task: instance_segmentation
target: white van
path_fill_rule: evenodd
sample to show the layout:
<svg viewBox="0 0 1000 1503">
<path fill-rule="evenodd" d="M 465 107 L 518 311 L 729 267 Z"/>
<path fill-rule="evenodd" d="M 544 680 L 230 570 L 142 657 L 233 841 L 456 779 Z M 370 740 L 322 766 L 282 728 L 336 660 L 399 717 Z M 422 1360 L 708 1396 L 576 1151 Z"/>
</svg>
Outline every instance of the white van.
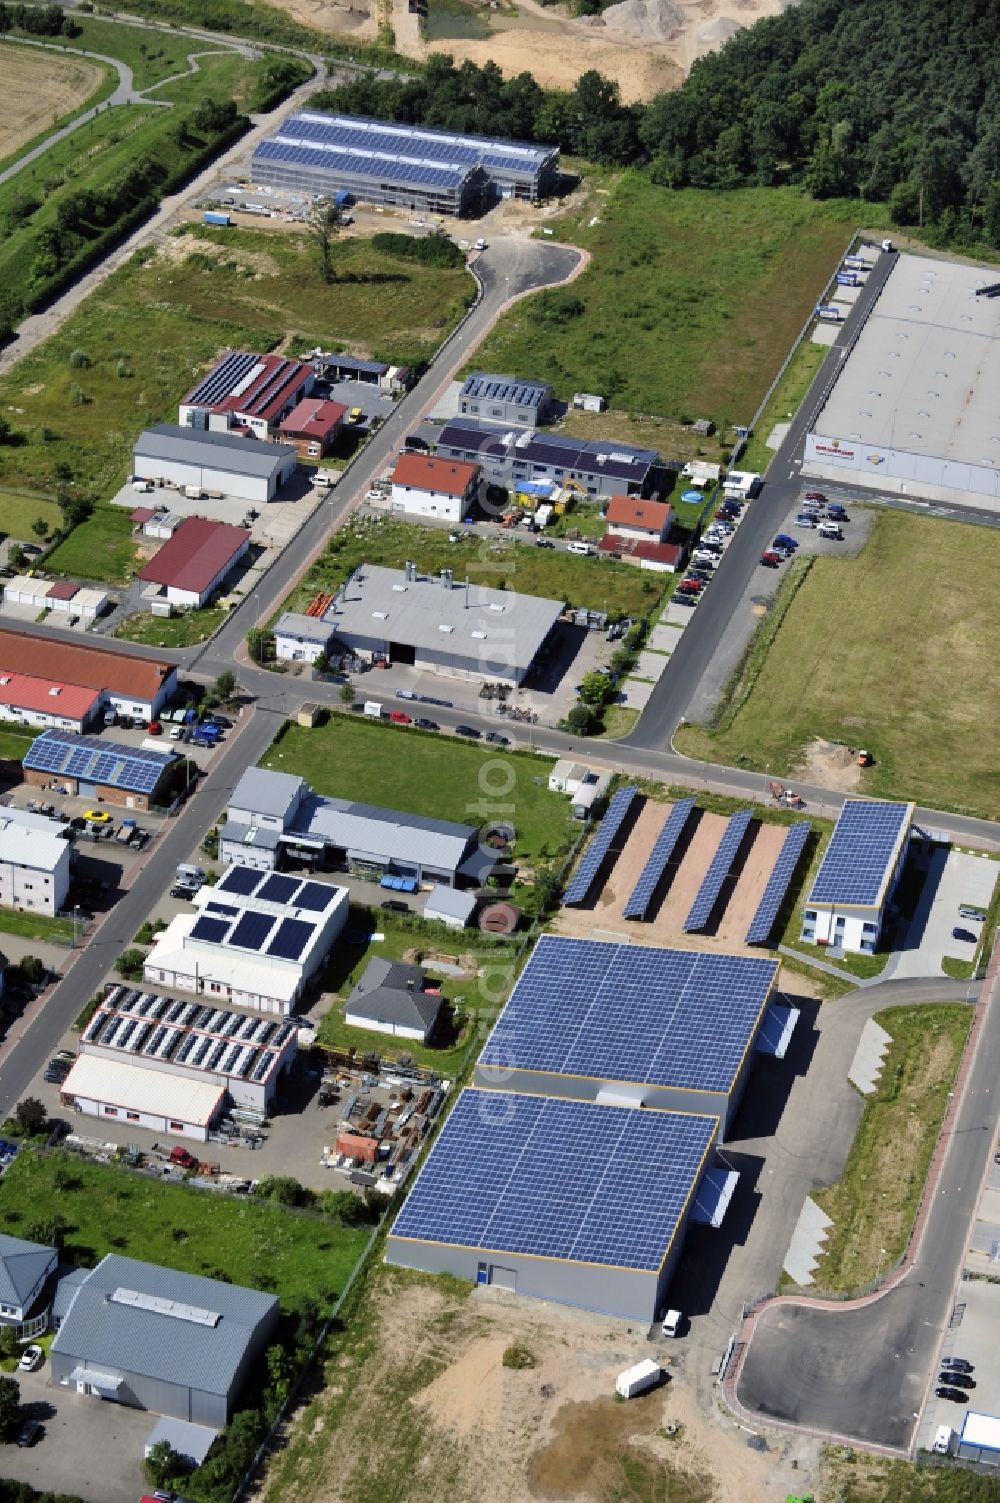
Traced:
<svg viewBox="0 0 1000 1503">
<path fill-rule="evenodd" d="M 820 537 L 839 540 L 844 536 L 840 527 L 837 523 L 830 521 L 824 521 L 819 523 L 817 530 Z"/>
<path fill-rule="evenodd" d="M 381 719 L 383 715 L 383 706 L 380 702 L 366 701 L 364 704 L 364 714 L 372 718 Z"/>
<path fill-rule="evenodd" d="M 578 555 L 589 556 L 594 554 L 596 550 L 591 544 L 583 541 L 572 541 L 567 546 L 567 552 Z"/>
<path fill-rule="evenodd" d="M 938 1426 L 931 1449 L 934 1454 L 949 1455 L 953 1454 L 954 1432 L 950 1426 Z"/>
<path fill-rule="evenodd" d="M 664 1337 L 675 1338 L 679 1335 L 683 1317 L 681 1312 L 675 1309 L 668 1309 L 663 1319 L 661 1329 Z"/>
</svg>

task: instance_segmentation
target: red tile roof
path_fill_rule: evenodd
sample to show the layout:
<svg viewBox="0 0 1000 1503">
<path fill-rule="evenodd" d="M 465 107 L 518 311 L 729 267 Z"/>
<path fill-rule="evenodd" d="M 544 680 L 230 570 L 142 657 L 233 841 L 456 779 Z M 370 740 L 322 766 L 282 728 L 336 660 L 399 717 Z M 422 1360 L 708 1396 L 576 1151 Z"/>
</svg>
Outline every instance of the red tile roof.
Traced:
<svg viewBox="0 0 1000 1503">
<path fill-rule="evenodd" d="M 664 564 L 676 568 L 683 555 L 682 546 L 625 537 L 608 532 L 598 543 L 599 551 L 606 553 L 616 552 L 625 556 Z"/>
<path fill-rule="evenodd" d="M 670 504 L 614 494 L 610 499 L 605 516 L 609 526 L 624 526 L 644 529 L 661 536 L 670 519 Z"/>
<path fill-rule="evenodd" d="M 228 563 L 234 560 L 251 536 L 249 530 L 193 516 L 185 518 L 177 530 L 139 574 L 139 580 L 199 593 L 208 588 Z"/>
<path fill-rule="evenodd" d="M 0 673 L 35 675 L 56 682 L 98 690 L 102 689 L 139 700 L 153 701 L 167 677 L 175 672 L 173 665 L 138 655 L 127 655 L 95 647 L 60 642 L 40 636 L 0 629 Z"/>
<path fill-rule="evenodd" d="M 279 431 L 295 437 L 326 439 L 342 420 L 348 409 L 345 404 L 330 400 L 305 398 L 279 423 Z"/>
<path fill-rule="evenodd" d="M 85 718 L 99 697 L 99 691 L 22 674 L 0 673 L 0 704 L 25 710 L 39 711 L 80 721 Z"/>
<path fill-rule="evenodd" d="M 46 599 L 53 599 L 70 600 L 79 592 L 80 585 L 67 579 L 54 582 L 46 593 Z"/>
<path fill-rule="evenodd" d="M 136 524 L 142 524 L 150 520 L 156 513 L 154 507 L 144 506 L 138 506 L 130 513 L 130 520 Z"/>
<path fill-rule="evenodd" d="M 392 478 L 393 483 L 416 489 L 421 489 L 448 496 L 464 496 L 471 482 L 478 476 L 481 467 L 477 464 L 436 458 L 413 452 L 404 452 L 397 459 Z"/>
<path fill-rule="evenodd" d="M 181 405 L 192 405 L 215 413 L 247 414 L 269 422 L 283 410 L 312 376 L 312 368 L 302 363 L 273 353 L 256 357 L 258 362 L 252 379 L 241 378 L 233 380 L 238 391 L 222 392 L 212 401 L 193 400 L 206 378 L 202 379 Z M 228 357 L 224 355 L 215 368 L 222 366 Z"/>
</svg>

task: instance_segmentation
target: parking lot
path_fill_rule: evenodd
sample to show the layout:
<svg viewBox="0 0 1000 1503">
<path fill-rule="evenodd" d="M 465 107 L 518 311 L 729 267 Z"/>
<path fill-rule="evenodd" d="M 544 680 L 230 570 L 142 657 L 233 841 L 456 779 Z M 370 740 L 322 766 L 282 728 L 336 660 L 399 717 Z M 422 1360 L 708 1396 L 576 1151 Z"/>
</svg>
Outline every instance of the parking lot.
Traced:
<svg viewBox="0 0 1000 1503">
<path fill-rule="evenodd" d="M 48 1359 L 36 1373 L 18 1373 L 25 1418 L 40 1419 L 45 1430 L 33 1447 L 4 1446 L 3 1477 L 33 1485 L 37 1490 L 82 1497 L 95 1503 L 134 1503 L 146 1489 L 142 1466 L 144 1444 L 157 1419 L 154 1415 L 50 1385 Z"/>
<path fill-rule="evenodd" d="M 929 867 L 915 913 L 898 945 L 898 953 L 889 961 L 884 974 L 896 978 L 942 975 L 942 959 L 947 957 L 971 962 L 975 956 L 981 929 L 980 922 L 960 916 L 960 906 L 969 905 L 985 910 L 988 906 L 1000 871 L 1000 865 L 987 857 L 936 846 L 931 854 Z M 969 934 L 972 939 L 956 939 L 953 932 L 956 928 Z"/>
<path fill-rule="evenodd" d="M 966 1410 L 995 1414 L 1000 1413 L 1000 1349 L 997 1344 L 996 1333 L 1000 1319 L 1000 1286 L 981 1280 L 963 1279 L 958 1288 L 952 1325 L 946 1330 L 941 1350 L 941 1358 L 958 1357 L 974 1364 L 973 1387 L 968 1388 L 968 1402 L 964 1404 L 936 1397 L 934 1389 L 939 1386 L 937 1380 L 931 1384 L 930 1399 L 923 1416 L 917 1440 L 918 1447 L 929 1449 L 938 1427 L 946 1425 L 959 1432 Z M 931 1376 L 936 1380 L 941 1369 L 936 1367 Z M 994 1235 L 1000 1239 L 1000 1227 L 993 1227 Z"/>
</svg>

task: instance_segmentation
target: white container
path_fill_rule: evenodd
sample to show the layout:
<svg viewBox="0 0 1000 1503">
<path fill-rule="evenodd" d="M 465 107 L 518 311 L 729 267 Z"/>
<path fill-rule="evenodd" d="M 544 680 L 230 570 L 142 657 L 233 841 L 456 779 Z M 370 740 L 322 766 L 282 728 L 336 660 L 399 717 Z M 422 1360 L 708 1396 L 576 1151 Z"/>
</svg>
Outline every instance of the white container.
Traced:
<svg viewBox="0 0 1000 1503">
<path fill-rule="evenodd" d="M 647 1359 L 619 1374 L 616 1380 L 616 1393 L 622 1397 L 628 1399 L 638 1395 L 656 1386 L 661 1382 L 663 1374 L 660 1365 L 651 1359 Z"/>
<path fill-rule="evenodd" d="M 381 703 L 372 701 L 366 701 L 364 705 L 364 714 L 372 718 L 382 719 L 383 714 L 383 707 Z"/>
</svg>

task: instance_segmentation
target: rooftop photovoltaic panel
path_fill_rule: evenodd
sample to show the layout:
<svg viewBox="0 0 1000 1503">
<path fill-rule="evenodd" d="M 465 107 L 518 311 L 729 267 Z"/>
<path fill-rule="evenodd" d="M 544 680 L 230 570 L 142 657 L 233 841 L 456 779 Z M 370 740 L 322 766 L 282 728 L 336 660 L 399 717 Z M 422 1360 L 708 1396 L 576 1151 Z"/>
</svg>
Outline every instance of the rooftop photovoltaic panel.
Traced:
<svg viewBox="0 0 1000 1503">
<path fill-rule="evenodd" d="M 719 845 L 711 862 L 683 926 L 685 932 L 697 931 L 707 924 L 752 818 L 752 810 L 742 810 L 733 815 L 728 822 Z"/>
<path fill-rule="evenodd" d="M 542 935 L 481 1053 L 480 1067 L 722 1092 L 730 1089 L 756 1031 L 777 973 L 777 962 L 767 957 L 716 954 Z"/>
<path fill-rule="evenodd" d="M 253 912 L 247 912 L 242 916 L 229 935 L 228 943 L 237 947 L 260 951 L 264 941 L 274 926 L 276 920 L 270 915 L 263 915 Z"/>
<path fill-rule="evenodd" d="M 279 875 L 270 875 L 255 893 L 256 898 L 275 903 L 287 904 L 301 884 L 300 879 Z"/>
<path fill-rule="evenodd" d="M 302 886 L 295 899 L 295 907 L 312 912 L 321 912 L 329 906 L 336 893 L 337 889 L 318 882 L 307 881 Z"/>
<path fill-rule="evenodd" d="M 812 903 L 841 903 L 846 905 L 877 906 L 881 901 L 885 886 L 912 814 L 912 805 L 866 800 L 846 800 L 807 900 Z"/>
<path fill-rule="evenodd" d="M 196 921 L 191 931 L 191 938 L 213 943 L 220 943 L 228 931 L 229 927 L 227 920 L 200 916 Z"/>
<path fill-rule="evenodd" d="M 655 891 L 695 806 L 695 798 L 687 798 L 676 802 L 657 837 L 646 863 L 625 905 L 624 917 L 628 919 L 645 919 Z"/>
<path fill-rule="evenodd" d="M 265 874 L 247 867 L 237 865 L 230 868 L 218 883 L 216 890 L 244 896 L 248 896 L 255 892 L 258 886 L 263 880 Z"/>
<path fill-rule="evenodd" d="M 468 1087 L 457 1100 L 391 1231 L 395 1237 L 648 1271 L 659 1271 L 699 1180 L 715 1137 L 717 1119 L 683 1113 L 649 1112 L 508 1093 L 499 1102 L 495 1093 Z"/>
<path fill-rule="evenodd" d="M 159 753 L 110 742 L 91 736 L 67 732 L 47 731 L 35 740 L 23 758 L 25 768 L 102 784 L 140 793 L 152 793 L 166 766 L 172 759 L 172 752 Z"/>
<path fill-rule="evenodd" d="M 794 824 L 789 828 L 750 925 L 745 936 L 745 944 L 763 944 L 767 942 L 795 870 L 806 844 L 811 828 L 809 821 L 802 821 Z"/>
<path fill-rule="evenodd" d="M 267 954 L 280 958 L 291 960 L 297 960 L 312 937 L 314 930 L 312 925 L 301 920 L 289 918 L 281 921 L 276 932 L 267 947 Z"/>
<path fill-rule="evenodd" d="M 260 364 L 260 355 L 239 351 L 232 351 L 192 390 L 187 399 L 188 403 L 200 403 L 211 405 L 223 399 Z"/>
<path fill-rule="evenodd" d="M 596 833 L 590 842 L 564 895 L 564 902 L 568 904 L 582 903 L 586 900 L 596 879 L 601 866 L 632 807 L 638 791 L 634 785 L 628 785 L 615 793 Z"/>
</svg>

